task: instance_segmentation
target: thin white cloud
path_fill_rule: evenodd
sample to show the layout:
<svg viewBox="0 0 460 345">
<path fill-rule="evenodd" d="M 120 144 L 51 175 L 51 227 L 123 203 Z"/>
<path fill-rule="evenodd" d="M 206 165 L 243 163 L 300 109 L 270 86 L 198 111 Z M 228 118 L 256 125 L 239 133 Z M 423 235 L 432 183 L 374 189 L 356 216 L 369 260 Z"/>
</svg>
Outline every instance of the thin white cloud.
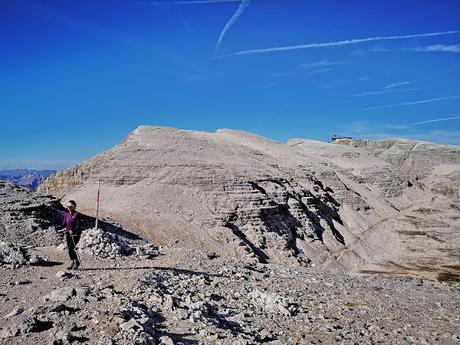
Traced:
<svg viewBox="0 0 460 345">
<path fill-rule="evenodd" d="M 414 105 L 418 104 L 429 103 L 444 100 L 452 99 L 456 98 L 460 98 L 460 95 L 453 95 L 455 96 L 450 96 L 434 98 L 415 101 L 400 103 L 396 104 L 377 106 L 373 107 L 369 107 L 362 109 L 365 111 L 382 109 L 396 107 L 401 106 Z"/>
<path fill-rule="evenodd" d="M 408 50 L 419 52 L 447 52 L 460 53 L 460 44 L 450 45 L 438 44 L 434 44 L 436 45 L 432 45 L 423 47 L 409 48 Z"/>
<path fill-rule="evenodd" d="M 319 61 L 311 62 L 307 63 L 303 63 L 299 66 L 305 69 L 322 68 L 340 65 L 344 64 L 344 62 L 337 62 L 326 60 L 323 60 Z"/>
<path fill-rule="evenodd" d="M 403 81 L 401 82 L 392 83 L 390 84 L 385 86 L 384 89 L 388 89 L 398 87 L 412 84 L 412 81 Z"/>
<path fill-rule="evenodd" d="M 392 50 L 387 48 L 381 47 L 376 47 L 372 49 L 371 48 L 371 52 L 388 52 Z"/>
<path fill-rule="evenodd" d="M 405 89 L 393 88 L 380 90 L 372 91 L 367 91 L 357 94 L 353 95 L 356 96 L 363 96 L 376 95 L 388 93 L 401 92 L 408 92 L 415 91 L 423 89 L 424 88 L 418 87 L 416 88 L 411 88 Z"/>
<path fill-rule="evenodd" d="M 307 76 L 329 72 L 335 69 L 333 68 L 321 68 L 323 69 L 319 69 L 306 72 L 306 71 L 285 72 L 276 73 L 268 73 L 267 75 L 268 77 L 277 78 L 301 78 Z"/>
<path fill-rule="evenodd" d="M 252 0 L 242 0 L 239 5 L 236 11 L 227 23 L 220 34 L 215 47 L 215 51 L 216 53 L 218 49 L 222 42 L 222 41 L 226 34 L 230 29 L 237 21 L 241 16 L 249 5 L 251 1 Z"/>
<path fill-rule="evenodd" d="M 307 75 L 311 75 L 318 74 L 331 71 L 335 69 L 333 68 L 322 68 L 324 69 L 315 70 L 308 73 L 305 74 Z"/>
<path fill-rule="evenodd" d="M 453 116 L 449 117 L 439 118 L 434 119 L 416 122 L 411 123 L 406 125 L 407 126 L 415 126 L 429 124 L 438 122 L 442 122 L 456 120 L 460 119 L 460 116 Z"/>
<path fill-rule="evenodd" d="M 418 34 L 402 35 L 392 36 L 382 36 L 345 40 L 328 42 L 318 43 L 310 43 L 298 45 L 285 46 L 277 47 L 254 49 L 240 51 L 227 55 L 219 57 L 234 56 L 249 55 L 276 52 L 296 50 L 303 49 L 309 49 L 329 47 L 338 47 L 376 41 L 397 40 L 401 40 L 415 38 L 426 37 L 430 37 L 454 34 L 460 33 L 460 30 L 449 30 L 451 31 L 435 32 L 426 33 Z"/>
<path fill-rule="evenodd" d="M 357 139 L 376 140 L 382 140 L 392 138 L 397 138 L 404 139 L 425 141 L 443 144 L 460 145 L 460 131 L 447 129 L 443 130 L 422 130 L 416 127 L 416 125 L 412 126 L 414 124 L 404 125 L 396 125 L 376 123 L 365 121 L 354 121 L 347 125 L 339 126 L 337 130 Z M 441 121 L 444 119 L 433 119 Z"/>
<path fill-rule="evenodd" d="M 276 78 L 281 77 L 281 78 L 286 77 L 300 77 L 328 72 L 334 70 L 333 66 L 344 64 L 343 62 L 334 62 L 326 60 L 322 60 L 320 61 L 311 62 L 307 63 L 303 63 L 299 65 L 300 69 L 295 71 L 287 72 L 280 72 L 268 73 L 267 76 Z"/>
</svg>

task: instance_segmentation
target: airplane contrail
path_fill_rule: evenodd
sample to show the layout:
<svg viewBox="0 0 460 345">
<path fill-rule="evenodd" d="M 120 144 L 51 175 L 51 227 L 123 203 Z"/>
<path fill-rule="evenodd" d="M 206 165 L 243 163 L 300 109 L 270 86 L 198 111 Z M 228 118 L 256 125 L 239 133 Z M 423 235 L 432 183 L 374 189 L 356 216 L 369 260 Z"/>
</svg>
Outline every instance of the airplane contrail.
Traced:
<svg viewBox="0 0 460 345">
<path fill-rule="evenodd" d="M 455 116 L 451 117 L 440 118 L 429 120 L 416 122 L 405 125 L 407 126 L 411 126 L 427 124 L 431 123 L 447 121 L 455 120 L 460 119 L 460 116 Z"/>
<path fill-rule="evenodd" d="M 236 23 L 236 22 L 239 18 L 244 12 L 248 6 L 250 4 L 251 0 L 241 0 L 240 4 L 237 9 L 236 11 L 226 24 L 219 36 L 218 40 L 215 47 L 215 53 L 216 53 L 226 33 L 228 32 L 232 25 Z"/>
<path fill-rule="evenodd" d="M 382 109 L 396 107 L 400 106 L 413 105 L 418 104 L 427 103 L 444 100 L 458 98 L 460 98 L 460 95 L 452 95 L 454 96 L 449 96 L 434 98 L 421 100 L 408 102 L 401 103 L 388 105 L 379 106 L 364 108 L 363 111 Z"/>
<path fill-rule="evenodd" d="M 408 85 L 412 84 L 412 81 L 401 81 L 403 82 L 398 82 L 392 83 L 388 85 L 385 86 L 384 89 L 389 89 L 402 86 Z"/>
<path fill-rule="evenodd" d="M 254 49 L 239 51 L 233 53 L 228 55 L 216 56 L 215 58 L 221 57 L 236 56 L 258 54 L 276 52 L 295 50 L 304 49 L 308 49 L 328 47 L 335 47 L 339 46 L 352 45 L 362 43 L 375 41 L 394 40 L 399 40 L 423 37 L 429 37 L 453 34 L 457 34 L 460 33 L 460 30 L 449 30 L 451 31 L 435 32 L 426 33 L 418 34 L 400 35 L 392 36 L 382 36 L 363 38 L 345 40 L 328 42 L 318 43 L 310 43 L 298 45 L 284 46 L 278 47 Z"/>
</svg>

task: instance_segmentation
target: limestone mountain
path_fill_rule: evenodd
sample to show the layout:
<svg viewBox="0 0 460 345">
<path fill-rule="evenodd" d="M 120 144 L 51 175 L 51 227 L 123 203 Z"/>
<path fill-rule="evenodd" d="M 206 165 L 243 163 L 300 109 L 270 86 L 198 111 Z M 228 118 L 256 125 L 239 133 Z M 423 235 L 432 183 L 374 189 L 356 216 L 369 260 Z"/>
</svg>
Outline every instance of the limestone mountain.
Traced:
<svg viewBox="0 0 460 345">
<path fill-rule="evenodd" d="M 324 267 L 360 271 L 399 274 L 414 274 L 443 279 L 459 279 L 460 202 L 456 182 L 460 152 L 456 147 L 430 144 L 433 150 L 411 150 L 407 158 L 404 154 L 395 160 L 381 142 L 366 142 L 368 146 L 331 144 L 295 138 L 284 144 L 248 133 L 231 130 L 222 130 L 212 133 L 157 127 L 141 126 L 134 131 L 119 145 L 67 170 L 60 172 L 46 180 L 39 189 L 61 197 L 76 199 L 81 211 L 94 215 L 97 181 L 101 181 L 101 214 L 110 217 L 159 245 L 182 247 L 189 250 L 213 251 L 222 256 L 239 260 L 254 260 L 298 265 L 310 263 Z M 425 171 L 423 175 L 412 174 L 409 168 Z"/>
</svg>

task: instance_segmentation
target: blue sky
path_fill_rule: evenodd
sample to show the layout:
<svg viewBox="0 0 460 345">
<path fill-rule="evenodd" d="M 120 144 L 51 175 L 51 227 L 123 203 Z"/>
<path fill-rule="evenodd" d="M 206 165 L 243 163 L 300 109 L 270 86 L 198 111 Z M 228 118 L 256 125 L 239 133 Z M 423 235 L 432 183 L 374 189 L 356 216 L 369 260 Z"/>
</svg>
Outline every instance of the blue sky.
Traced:
<svg viewBox="0 0 460 345">
<path fill-rule="evenodd" d="M 327 140 L 334 134 L 373 139 L 400 137 L 460 145 L 460 2 L 456 0 L 422 1 L 284 0 L 202 1 L 140 1 L 100 0 L 96 1 L 2 0 L 0 6 L 0 167 L 63 168 L 92 156 L 117 144 L 138 125 L 155 125 L 211 131 L 221 128 L 246 130 L 284 142 L 293 137 Z"/>
</svg>

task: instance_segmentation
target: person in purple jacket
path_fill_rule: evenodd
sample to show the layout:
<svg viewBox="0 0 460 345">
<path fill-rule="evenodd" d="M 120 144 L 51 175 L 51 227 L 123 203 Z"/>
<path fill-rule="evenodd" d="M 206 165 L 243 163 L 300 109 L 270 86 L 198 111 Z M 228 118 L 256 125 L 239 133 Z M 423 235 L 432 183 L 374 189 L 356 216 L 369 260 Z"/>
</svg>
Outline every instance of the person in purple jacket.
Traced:
<svg viewBox="0 0 460 345">
<path fill-rule="evenodd" d="M 65 226 L 66 230 L 66 240 L 70 259 L 72 260 L 71 264 L 66 269 L 77 269 L 80 265 L 79 259 L 75 250 L 75 247 L 79 241 L 81 236 L 81 229 L 79 219 L 79 214 L 76 210 L 76 202 L 73 200 L 69 200 L 67 204 L 68 212 L 64 216 L 63 222 L 60 227 L 61 228 Z"/>
</svg>

